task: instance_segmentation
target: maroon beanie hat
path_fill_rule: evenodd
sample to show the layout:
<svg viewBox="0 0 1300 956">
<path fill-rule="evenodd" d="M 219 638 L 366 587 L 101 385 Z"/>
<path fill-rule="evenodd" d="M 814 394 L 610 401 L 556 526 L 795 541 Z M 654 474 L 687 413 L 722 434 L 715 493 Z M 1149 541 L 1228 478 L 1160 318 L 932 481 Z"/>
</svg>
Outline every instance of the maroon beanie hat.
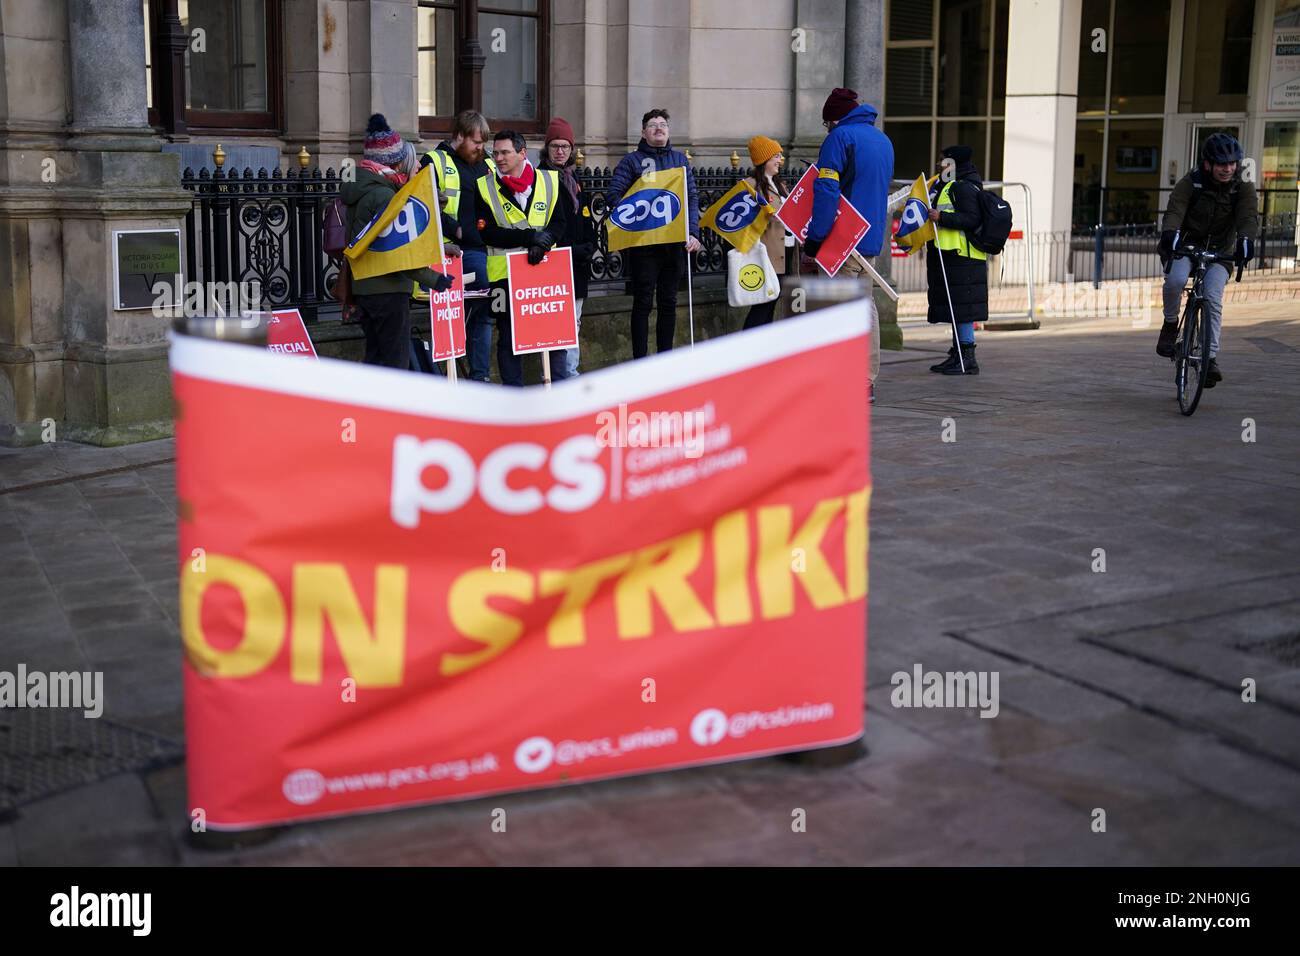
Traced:
<svg viewBox="0 0 1300 956">
<path fill-rule="evenodd" d="M 845 88 L 836 88 L 830 94 L 826 100 L 822 110 L 823 122 L 837 122 L 841 120 L 859 105 L 858 100 L 858 95 L 855 91 Z"/>
<path fill-rule="evenodd" d="M 563 140 L 568 142 L 571 146 L 576 145 L 574 134 L 572 127 L 566 120 L 556 117 L 551 120 L 547 128 L 544 144 L 549 145 L 552 140 Z"/>
</svg>

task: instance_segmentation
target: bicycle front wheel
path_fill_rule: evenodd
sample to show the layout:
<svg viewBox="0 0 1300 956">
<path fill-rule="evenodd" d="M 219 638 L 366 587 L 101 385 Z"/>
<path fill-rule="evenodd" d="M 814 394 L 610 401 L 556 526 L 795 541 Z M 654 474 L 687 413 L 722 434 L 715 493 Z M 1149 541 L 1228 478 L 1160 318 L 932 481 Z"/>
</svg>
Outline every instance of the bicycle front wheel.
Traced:
<svg viewBox="0 0 1300 956">
<path fill-rule="evenodd" d="M 1175 379 L 1180 410 L 1184 416 L 1191 416 L 1196 409 L 1203 391 L 1208 372 L 1208 318 L 1201 302 L 1190 298 L 1185 311 L 1175 354 Z"/>
</svg>

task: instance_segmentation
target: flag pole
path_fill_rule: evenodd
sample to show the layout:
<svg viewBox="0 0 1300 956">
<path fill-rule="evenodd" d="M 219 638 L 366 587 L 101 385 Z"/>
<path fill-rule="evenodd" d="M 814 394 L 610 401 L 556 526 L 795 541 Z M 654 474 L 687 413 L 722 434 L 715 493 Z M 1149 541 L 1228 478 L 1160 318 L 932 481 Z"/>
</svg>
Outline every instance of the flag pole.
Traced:
<svg viewBox="0 0 1300 956">
<path fill-rule="evenodd" d="M 549 390 L 551 387 L 551 373 L 549 357 L 549 351 L 542 351 L 541 355 L 542 361 L 542 368 L 544 389 Z"/>
<path fill-rule="evenodd" d="M 693 286 L 691 263 L 691 254 L 688 249 L 686 252 L 686 266 L 688 285 L 688 316 L 690 331 L 690 342 L 692 349 L 694 345 L 693 301 L 692 285 Z"/>
</svg>

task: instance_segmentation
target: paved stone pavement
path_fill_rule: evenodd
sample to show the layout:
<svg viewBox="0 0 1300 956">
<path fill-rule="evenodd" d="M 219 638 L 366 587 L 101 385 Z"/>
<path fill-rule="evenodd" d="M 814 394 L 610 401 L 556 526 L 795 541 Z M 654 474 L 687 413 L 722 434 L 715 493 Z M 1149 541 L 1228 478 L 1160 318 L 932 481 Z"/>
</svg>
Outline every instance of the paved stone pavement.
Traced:
<svg viewBox="0 0 1300 956">
<path fill-rule="evenodd" d="M 867 757 L 835 769 L 815 769 L 769 759 L 297 826 L 259 847 L 216 852 L 187 846 L 177 616 L 171 442 L 105 450 L 71 445 L 0 451 L 0 667 L 103 669 L 111 724 L 165 754 L 148 767 L 100 777 L 0 815 L 0 864 L 1297 864 L 1300 860 L 1300 320 L 1292 303 L 1229 306 L 1222 362 L 1226 378 L 1189 420 L 1176 413 L 1170 364 L 1153 353 L 1154 329 L 1132 330 L 1128 320 L 1052 320 L 1040 331 L 983 334 L 978 378 L 941 378 L 925 370 L 944 345 L 942 329 L 908 326 L 909 350 L 887 356 L 874 413 Z M 997 671 L 1001 713 L 988 720 L 971 711 L 894 709 L 889 677 L 918 663 L 928 669 Z M 490 831 L 495 807 L 507 809 L 507 833 Z M 807 811 L 807 832 L 791 832 L 794 808 Z M 1242 702 L 1244 678 L 1256 681 L 1256 702 Z M 1094 808 L 1105 809 L 1106 832 L 1093 832 Z M 1105 573 L 1093 571 L 1098 548 L 1105 551 Z M 957 441 L 941 440 L 948 417 Z"/>
</svg>

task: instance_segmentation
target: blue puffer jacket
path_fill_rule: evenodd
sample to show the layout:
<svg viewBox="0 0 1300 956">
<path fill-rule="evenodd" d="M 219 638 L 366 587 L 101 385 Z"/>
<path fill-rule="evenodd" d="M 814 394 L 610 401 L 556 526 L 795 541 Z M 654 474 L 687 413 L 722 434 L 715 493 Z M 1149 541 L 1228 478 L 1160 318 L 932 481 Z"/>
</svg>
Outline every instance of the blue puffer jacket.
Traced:
<svg viewBox="0 0 1300 956">
<path fill-rule="evenodd" d="M 813 212 L 807 235 L 809 239 L 824 240 L 831 230 L 842 191 L 852 205 L 866 218 L 870 227 L 857 246 L 857 251 L 868 259 L 879 254 L 890 231 L 887 202 L 894 165 L 894 151 L 890 139 L 874 125 L 878 114 L 873 105 L 861 104 L 851 112 L 828 134 L 821 147 L 817 161 L 819 176 L 815 184 Z"/>
<path fill-rule="evenodd" d="M 698 195 L 692 169 L 684 153 L 672 148 L 670 142 L 663 147 L 653 147 L 642 137 L 636 150 L 624 156 L 614 170 L 606 197 L 611 207 L 623 198 L 632 184 L 645 172 L 646 168 L 643 161 L 648 157 L 657 171 L 685 167 L 688 207 L 688 233 L 699 238 L 699 214 Z"/>
</svg>

